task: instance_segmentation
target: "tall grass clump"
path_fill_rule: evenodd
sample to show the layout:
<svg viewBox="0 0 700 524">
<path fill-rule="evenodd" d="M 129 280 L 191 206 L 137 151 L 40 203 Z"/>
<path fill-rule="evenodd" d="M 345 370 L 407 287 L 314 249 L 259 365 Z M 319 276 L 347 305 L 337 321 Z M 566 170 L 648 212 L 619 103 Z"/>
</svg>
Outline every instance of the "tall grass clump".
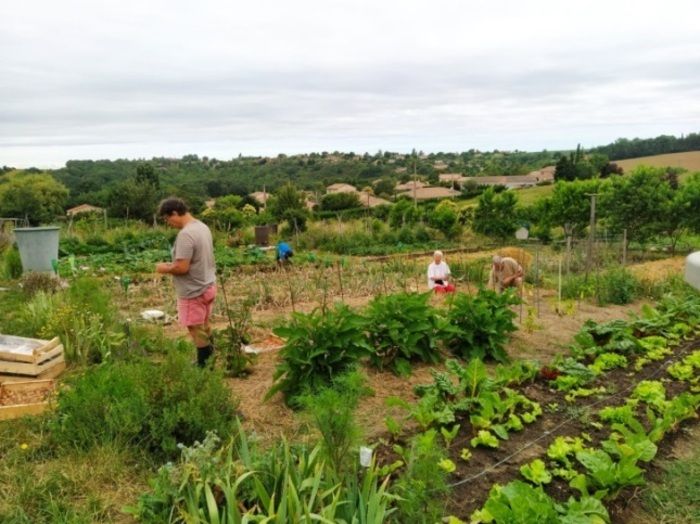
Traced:
<svg viewBox="0 0 700 524">
<path fill-rule="evenodd" d="M 170 353 L 162 364 L 143 360 L 128 362 L 114 362 L 91 368 L 72 380 L 59 393 L 51 423 L 51 437 L 57 445 L 87 449 L 94 445 L 114 443 L 127 446 L 139 446 L 158 456 L 173 457 L 178 455 L 178 444 L 190 445 L 204 438 L 207 431 L 216 431 L 222 435 L 230 435 L 236 413 L 236 404 L 231 397 L 230 391 L 218 373 L 194 367 L 186 355 Z"/>
</svg>

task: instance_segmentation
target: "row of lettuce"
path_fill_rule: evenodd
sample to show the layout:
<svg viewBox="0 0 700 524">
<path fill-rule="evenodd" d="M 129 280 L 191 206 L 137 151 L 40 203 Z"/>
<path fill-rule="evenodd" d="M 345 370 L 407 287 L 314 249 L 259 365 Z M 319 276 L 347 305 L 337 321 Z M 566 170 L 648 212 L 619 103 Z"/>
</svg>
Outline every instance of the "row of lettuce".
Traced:
<svg viewBox="0 0 700 524">
<path fill-rule="evenodd" d="M 684 341 L 697 335 L 700 307 L 697 296 L 664 299 L 656 309 L 645 307 L 641 315 L 629 322 L 617 321 L 600 324 L 588 322 L 576 337 L 569 356 L 557 358 L 552 366 L 539 369 L 526 363 L 498 367 L 490 374 L 479 360 L 474 360 L 465 365 L 449 360 L 446 372 L 433 372 L 433 383 L 416 389 L 421 398 L 415 403 L 400 402 L 407 415 L 421 430 L 410 445 L 429 440 L 435 443 L 440 435 L 445 445 L 444 453 L 432 456 L 436 464 L 453 479 L 461 479 L 475 447 L 495 449 L 514 432 L 522 431 L 542 413 L 542 407 L 514 388 L 537 376 L 546 380 L 554 395 L 567 406 L 586 401 L 590 409 L 585 418 L 591 432 L 604 433 L 605 437 L 591 436 L 588 430 L 576 435 L 549 435 L 546 455 L 521 465 L 520 473 L 524 480 L 515 480 L 504 486 L 494 485 L 484 505 L 470 516 L 473 523 L 530 522 L 610 522 L 603 501 L 614 499 L 624 487 L 641 485 L 644 481 L 642 463 L 651 461 L 656 455 L 658 442 L 685 420 L 696 417 L 700 399 L 700 350 L 679 349 Z M 630 386 L 620 391 L 610 381 L 610 373 L 618 368 L 632 377 Z M 400 458 L 393 466 L 399 471 L 411 472 L 404 445 L 393 445 Z M 560 502 L 548 494 L 545 487 L 551 484 L 572 493 L 568 501 Z M 444 481 L 426 476 L 428 491 L 448 493 Z M 404 424 L 388 418 L 387 425 L 395 440 L 399 442 Z M 471 448 L 451 449 L 451 443 L 466 434 Z M 423 510 L 431 512 L 432 501 L 426 496 Z M 562 410 L 554 403 L 547 406 L 546 410 Z M 676 395 L 667 395 L 667 389 L 677 391 Z M 431 513 L 437 514 L 440 508 L 436 504 Z"/>
</svg>

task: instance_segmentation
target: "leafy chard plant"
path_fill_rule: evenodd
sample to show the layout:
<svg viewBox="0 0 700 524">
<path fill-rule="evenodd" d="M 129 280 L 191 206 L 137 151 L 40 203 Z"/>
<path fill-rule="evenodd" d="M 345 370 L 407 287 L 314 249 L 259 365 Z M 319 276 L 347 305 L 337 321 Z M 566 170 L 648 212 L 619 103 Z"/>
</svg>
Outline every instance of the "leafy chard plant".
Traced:
<svg viewBox="0 0 700 524">
<path fill-rule="evenodd" d="M 509 358 L 504 348 L 509 333 L 517 329 L 513 321 L 516 315 L 510 307 L 518 302 L 517 296 L 509 292 L 499 294 L 490 290 L 482 289 L 474 296 L 458 293 L 451 298 L 447 315 L 448 327 L 446 334 L 446 346 L 455 354 L 465 359 L 477 358 L 481 359 L 492 358 L 500 362 L 507 362 Z"/>
<path fill-rule="evenodd" d="M 366 327 L 370 343 L 373 349 L 370 359 L 373 365 L 381 369 L 388 367 L 398 374 L 410 374 L 410 362 L 417 361 L 435 363 L 441 360 L 437 344 L 440 333 L 440 320 L 435 309 L 429 303 L 430 293 L 398 293 L 396 294 L 379 296 L 371 301 L 365 312 L 367 323 Z"/>
<path fill-rule="evenodd" d="M 314 392 L 332 383 L 333 378 L 353 368 L 359 360 L 370 353 L 370 347 L 364 334 L 365 320 L 345 305 L 339 304 L 326 312 L 314 311 L 308 314 L 294 313 L 289 323 L 272 331 L 286 341 L 280 352 L 281 360 L 274 374 L 274 384 L 267 394 L 266 399 L 278 392 L 284 393 L 286 402 L 293 406 L 297 406 L 296 397 L 307 391 Z"/>
</svg>

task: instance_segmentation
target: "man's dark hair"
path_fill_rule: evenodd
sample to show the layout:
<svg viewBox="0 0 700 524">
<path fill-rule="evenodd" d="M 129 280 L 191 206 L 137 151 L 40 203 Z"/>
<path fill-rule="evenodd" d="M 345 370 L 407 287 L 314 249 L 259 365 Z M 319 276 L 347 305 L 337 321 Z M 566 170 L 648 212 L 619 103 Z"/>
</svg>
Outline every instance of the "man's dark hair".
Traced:
<svg viewBox="0 0 700 524">
<path fill-rule="evenodd" d="M 168 197 L 160 202 L 159 206 L 158 215 L 162 217 L 163 216 L 171 216 L 174 212 L 181 216 L 186 214 L 189 210 L 187 206 L 184 201 L 180 198 L 176 197 Z"/>
</svg>

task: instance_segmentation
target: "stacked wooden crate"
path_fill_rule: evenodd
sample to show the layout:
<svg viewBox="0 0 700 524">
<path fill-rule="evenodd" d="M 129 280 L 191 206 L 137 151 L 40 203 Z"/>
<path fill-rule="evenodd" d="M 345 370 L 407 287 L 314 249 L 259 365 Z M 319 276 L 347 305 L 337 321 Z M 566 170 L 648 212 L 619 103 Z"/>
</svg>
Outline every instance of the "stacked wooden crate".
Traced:
<svg viewBox="0 0 700 524">
<path fill-rule="evenodd" d="M 45 379 L 57 377 L 65 368 L 64 350 L 59 338 L 55 337 L 51 340 L 41 340 L 0 334 L 0 382 L 10 380 L 14 377 L 32 377 L 38 379 Z"/>
</svg>

